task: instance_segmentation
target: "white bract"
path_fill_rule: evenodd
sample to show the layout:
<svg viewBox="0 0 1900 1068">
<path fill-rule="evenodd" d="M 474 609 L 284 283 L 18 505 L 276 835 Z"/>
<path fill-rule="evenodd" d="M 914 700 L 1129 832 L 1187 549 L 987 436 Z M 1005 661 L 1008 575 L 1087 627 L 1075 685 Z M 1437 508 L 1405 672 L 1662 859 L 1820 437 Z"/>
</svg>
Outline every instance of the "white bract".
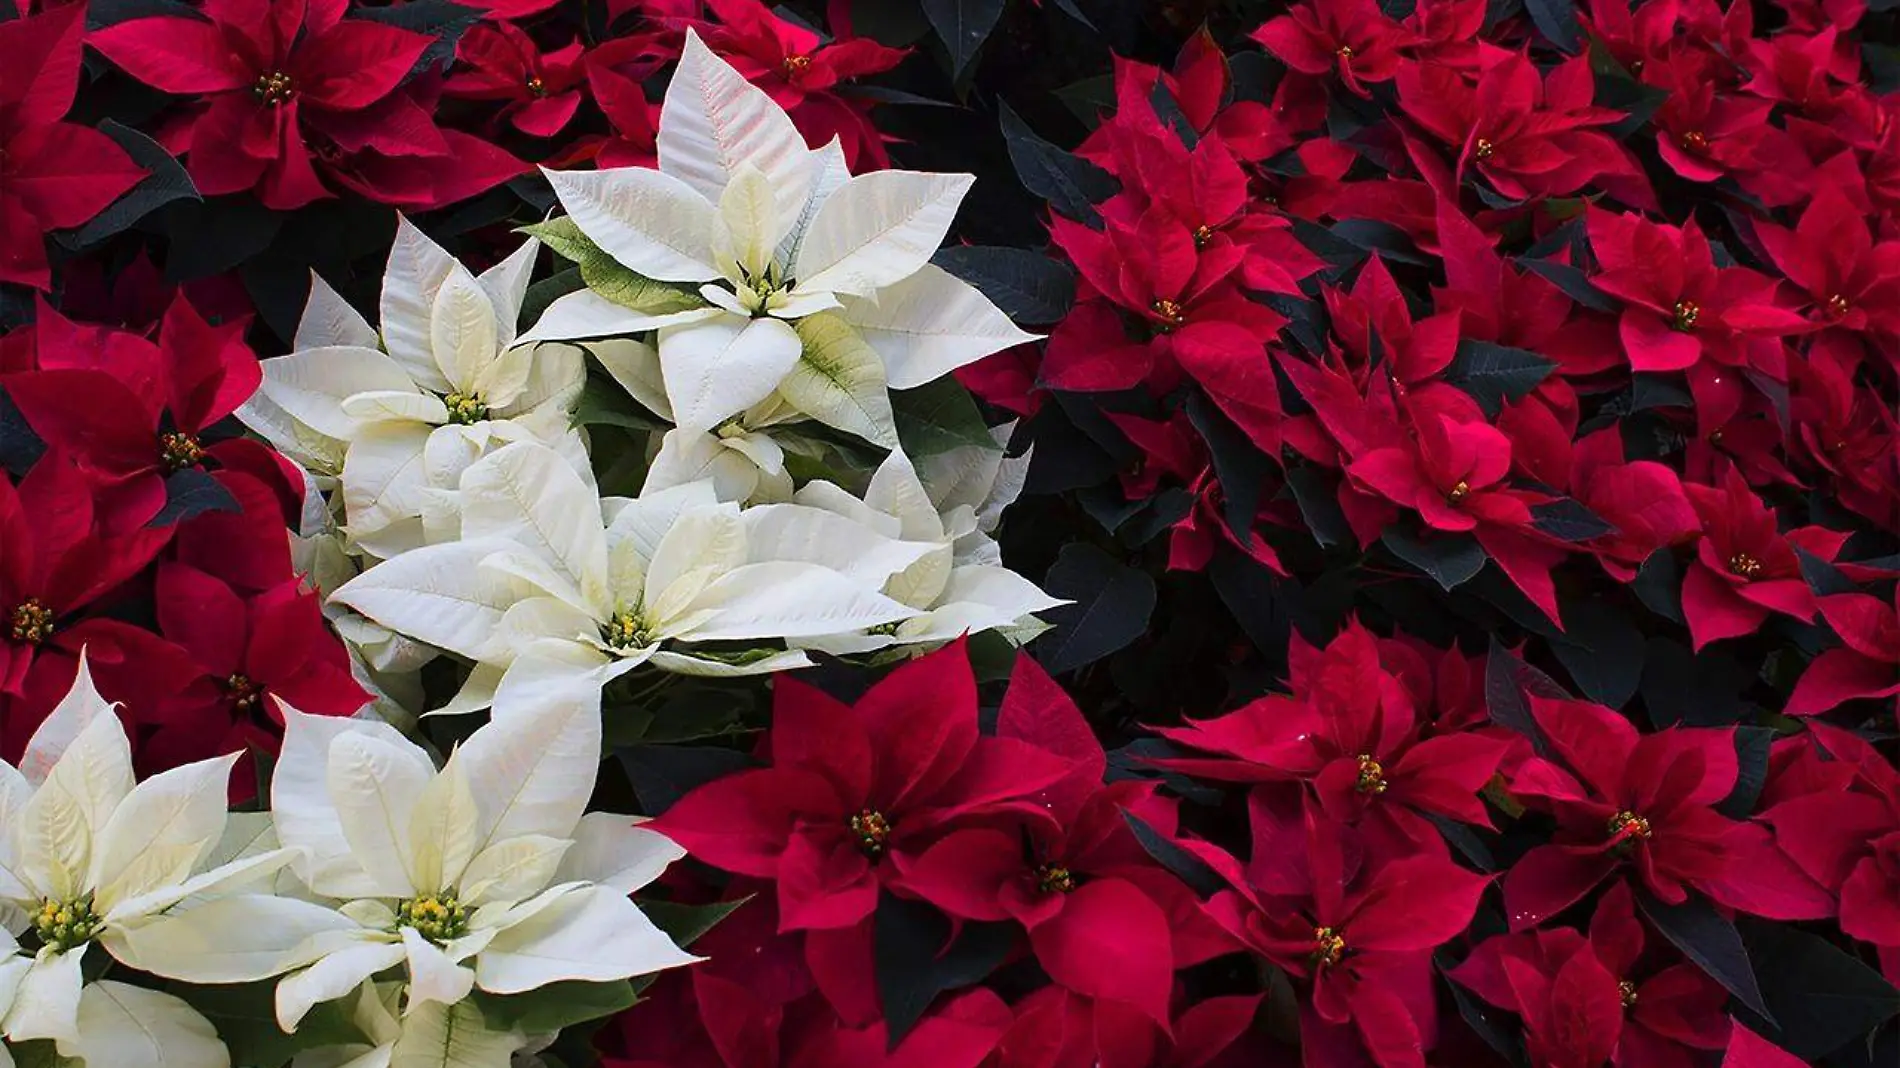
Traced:
<svg viewBox="0 0 1900 1068">
<path fill-rule="evenodd" d="M 973 180 L 972 176 L 887 170 L 852 177 L 836 144 L 810 151 L 784 110 L 715 55 L 689 29 L 683 56 L 665 97 L 657 138 L 659 167 L 545 172 L 572 224 L 603 253 L 642 278 L 680 286 L 702 306 L 648 315 L 589 288 L 555 300 L 527 337 L 560 340 L 655 332 L 670 415 L 685 432 L 709 433 L 772 397 L 796 412 L 892 449 L 898 446 L 888 390 L 917 387 L 997 350 L 1031 340 L 977 290 L 929 263 Z"/>
<path fill-rule="evenodd" d="M 509 705 L 456 749 L 439 772 L 427 753 L 388 725 L 368 720 L 308 716 L 285 707 L 286 733 L 270 792 L 277 839 L 297 855 L 290 868 L 322 903 L 260 893 L 235 894 L 203 901 L 134 933 L 132 961 L 172 960 L 179 978 L 202 983 L 245 982 L 290 971 L 275 988 L 279 1026 L 293 1031 L 314 1004 L 350 995 L 374 975 L 399 967 L 405 975 L 404 1026 L 424 1004 L 456 1005 L 478 988 L 495 995 L 517 994 L 562 981 L 610 982 L 692 962 L 628 897 L 684 853 L 631 816 L 584 812 L 599 768 L 601 737 L 597 695 L 580 686 L 543 688 L 540 700 Z"/>
<path fill-rule="evenodd" d="M 931 552 L 886 582 L 883 593 L 921 612 L 891 628 L 811 639 L 799 644 L 837 654 L 867 651 L 894 645 L 934 645 L 968 633 L 1035 625 L 1030 614 L 1066 603 L 1044 593 L 1032 583 L 1002 566 L 994 543 L 988 537 L 1003 506 L 1014 498 L 1026 460 L 1008 462 L 1001 451 L 966 446 L 932 458 L 936 484 L 927 486 L 904 453 L 894 450 L 873 476 L 862 499 L 829 482 L 813 481 L 794 494 L 795 503 L 827 509 L 893 537 L 932 544 Z M 1010 471 L 1001 500 L 994 500 L 999 472 Z M 1010 427 L 997 428 L 1001 441 L 1006 441 Z"/>
<path fill-rule="evenodd" d="M 338 589 L 334 598 L 386 627 L 477 662 L 471 692 L 486 682 L 506 689 L 585 675 L 597 686 L 642 663 L 691 675 L 759 674 L 807 664 L 805 655 L 758 646 L 900 623 L 917 612 L 879 593 L 880 586 L 932 550 L 930 544 L 900 541 L 823 509 L 778 504 L 747 509 L 719 500 L 711 482 L 697 482 L 629 499 L 601 500 L 547 448 L 526 443 L 505 447 L 471 466 L 462 479 L 464 541 L 419 549 L 377 566 Z M 481 707 L 469 690 L 454 709 Z M 737 652 L 716 652 L 710 642 L 738 643 Z"/>
<path fill-rule="evenodd" d="M 115 1068 L 222 1068 L 230 1063 L 213 1027 L 182 1000 L 116 982 L 87 982 L 81 967 L 94 946 L 145 971 L 175 977 L 194 968 L 193 951 L 138 954 L 131 945 L 151 925 L 168 923 L 182 902 L 265 874 L 291 859 L 284 850 L 267 850 L 213 866 L 206 865 L 225 832 L 228 776 L 236 755 L 183 765 L 137 783 L 128 739 L 113 706 L 97 694 L 82 653 L 74 686 L 30 739 L 19 768 L 0 763 L 0 901 L 25 918 L 24 934 L 36 947 L 31 958 L 15 956 L 20 946 L 10 935 L 0 947 L 0 1002 L 8 1002 L 0 1027 L 11 1041 L 52 1039 L 61 1055 Z"/>
<path fill-rule="evenodd" d="M 453 538 L 452 509 L 432 489 L 452 488 L 462 468 L 497 445 L 519 440 L 540 440 L 561 448 L 580 471 L 587 469 L 584 445 L 569 425 L 570 410 L 586 379 L 582 353 L 572 346 L 517 343 L 516 324 L 539 242 L 531 241 L 478 277 L 411 225 L 401 220 L 382 289 L 380 334 L 316 277 L 292 354 L 263 361 L 262 387 L 239 413 L 248 426 L 315 472 L 338 480 L 351 543 L 378 556 L 390 556 L 431 539 Z"/>
<path fill-rule="evenodd" d="M 300 1052 L 288 1068 L 510 1068 L 514 1053 L 529 1044 L 519 1032 L 495 1030 L 472 1001 L 447 1005 L 437 1002 L 425 1002 L 402 1015 L 402 982 L 374 982 L 363 984 L 354 995 L 350 1020 L 367 1041 Z"/>
</svg>

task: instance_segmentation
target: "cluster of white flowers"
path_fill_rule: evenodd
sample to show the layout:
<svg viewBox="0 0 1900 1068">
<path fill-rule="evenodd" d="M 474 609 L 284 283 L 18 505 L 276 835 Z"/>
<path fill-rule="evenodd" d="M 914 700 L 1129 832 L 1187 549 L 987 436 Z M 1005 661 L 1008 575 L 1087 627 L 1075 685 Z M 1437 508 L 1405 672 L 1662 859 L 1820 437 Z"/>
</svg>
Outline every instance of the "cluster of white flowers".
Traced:
<svg viewBox="0 0 1900 1068">
<path fill-rule="evenodd" d="M 227 779 L 235 755 L 182 766 L 136 783 L 128 737 L 113 705 L 96 693 L 83 654 L 74 687 L 31 738 L 19 767 L 0 764 L 0 902 L 11 920 L 0 948 L 0 1066 L 14 1063 L 9 1047 L 38 1041 L 90 1068 L 228 1068 L 231 1060 L 216 1028 L 185 997 L 103 977 L 113 965 L 197 986 L 274 981 L 275 1023 L 294 1033 L 315 1005 L 335 1001 L 361 1043 L 335 1052 L 332 1064 L 499 1068 L 533 1036 L 498 1022 L 497 1006 L 553 984 L 609 983 L 692 962 L 629 898 L 683 853 L 632 816 L 586 811 L 601 757 L 600 719 L 585 688 L 543 689 L 543 700 L 508 705 L 454 750 L 443 767 L 394 728 L 374 720 L 307 716 L 283 706 L 287 735 L 271 784 L 269 813 L 226 813 Z"/>
<path fill-rule="evenodd" d="M 473 712 L 582 679 L 598 689 L 632 669 L 715 677 L 766 673 L 810 664 L 808 653 L 919 652 L 966 633 L 997 630 L 1019 641 L 1041 629 L 1033 614 L 1060 603 L 1002 565 L 988 533 L 1021 486 L 1025 461 L 1004 458 L 1008 427 L 929 455 L 906 455 L 891 391 L 922 387 L 983 356 L 1029 339 L 979 291 L 930 263 L 971 183 L 969 176 L 886 171 L 850 176 L 836 143 L 811 151 L 780 107 L 690 35 L 660 115 L 657 167 L 546 173 L 566 215 L 542 224 L 517 252 L 478 276 L 403 221 L 382 286 L 380 333 L 317 280 L 291 355 L 265 361 L 262 390 L 240 413 L 250 426 L 307 468 L 320 503 L 304 556 L 386 719 L 402 723 L 415 709 L 414 669 L 440 652 L 467 662 L 467 683 L 442 712 Z M 603 494 L 578 410 L 590 391 L 614 391 L 628 412 L 642 407 L 656 425 L 626 496 Z M 528 331 L 516 332 L 540 242 L 576 264 L 585 286 L 554 299 Z"/>
</svg>

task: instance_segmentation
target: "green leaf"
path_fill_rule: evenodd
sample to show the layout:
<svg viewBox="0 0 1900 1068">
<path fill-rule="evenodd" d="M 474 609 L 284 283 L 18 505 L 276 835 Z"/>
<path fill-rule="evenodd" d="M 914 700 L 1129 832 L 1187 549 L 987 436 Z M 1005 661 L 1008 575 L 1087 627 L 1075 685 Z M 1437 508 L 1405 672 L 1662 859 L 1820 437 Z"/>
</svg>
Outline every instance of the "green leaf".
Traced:
<svg viewBox="0 0 1900 1068">
<path fill-rule="evenodd" d="M 597 379 L 590 379 L 577 402 L 572 418 L 573 424 L 578 426 L 609 425 L 639 431 L 657 431 L 666 429 L 668 424 L 645 410 L 616 385 L 607 384 Z"/>
<path fill-rule="evenodd" d="M 537 321 L 554 300 L 584 288 L 585 284 L 578 268 L 568 267 L 549 277 L 535 282 L 529 286 L 524 296 L 517 327 L 523 331 Z"/>
<path fill-rule="evenodd" d="M 513 1053 L 526 1045 L 521 1034 L 496 1028 L 490 1024 L 475 1001 L 471 999 L 448 1006 L 433 1002 L 417 1006 L 404 1018 L 403 1031 L 392 1053 L 390 1068 L 509 1068 Z"/>
<path fill-rule="evenodd" d="M 993 450 L 998 448 L 981 413 L 969 393 L 953 377 L 947 376 L 934 382 L 912 389 L 892 392 L 891 397 L 900 439 L 907 454 L 915 460 L 970 445 Z"/>
<path fill-rule="evenodd" d="M 736 900 L 705 905 L 691 905 L 662 901 L 642 901 L 638 903 L 650 920 L 683 948 L 687 947 L 752 898 L 748 896 Z"/>
<path fill-rule="evenodd" d="M 1112 195 L 1120 188 L 1117 180 L 1105 170 L 1062 149 L 1036 135 L 1006 102 L 999 101 L 1000 122 L 1009 155 L 1023 185 L 1031 193 L 1048 200 L 1057 211 L 1097 229 L 1103 224 L 1093 204 Z"/>
<path fill-rule="evenodd" d="M 997 23 L 1007 0 L 922 0 L 921 7 L 950 55 L 952 81 L 961 77 Z"/>
<path fill-rule="evenodd" d="M 283 1033 L 277 1022 L 274 1007 L 275 980 L 238 985 L 186 986 L 174 990 L 211 1022 L 230 1052 L 233 1065 L 277 1066 L 287 1064 L 297 1052 L 328 1046 L 364 1041 L 364 1037 L 350 1019 L 345 1000 L 317 1003 L 305 1017 L 294 1034 Z"/>
<path fill-rule="evenodd" d="M 1454 359 L 1445 372 L 1444 379 L 1473 397 L 1488 414 L 1496 415 L 1504 400 L 1520 400 L 1539 384 L 1556 366 L 1554 361 L 1527 350 L 1477 341 L 1466 340 L 1459 343 Z"/>
<path fill-rule="evenodd" d="M 823 312 L 800 319 L 793 325 L 804 347 L 799 360 L 777 388 L 786 402 L 807 416 L 886 448 L 897 448 L 899 443 L 882 358 L 840 315 Z"/>
<path fill-rule="evenodd" d="M 570 217 L 562 216 L 517 228 L 517 232 L 537 238 L 558 255 L 577 264 L 592 257 L 606 255 L 603 251 L 581 232 L 578 226 Z"/>
<path fill-rule="evenodd" d="M 610 301 L 647 314 L 659 315 L 701 307 L 706 303 L 694 291 L 645 277 L 625 267 L 585 236 L 569 217 L 559 217 L 519 228 L 519 232 L 538 238 L 558 255 L 575 263 L 585 285 Z"/>
<path fill-rule="evenodd" d="M 615 1015 L 634 1004 L 636 997 L 632 982 L 623 979 L 610 982 L 565 981 L 552 983 L 520 994 L 506 996 L 478 995 L 483 1016 L 491 1027 L 503 1030 L 513 1029 L 528 1034 L 548 1034 L 588 1021 Z"/>
</svg>

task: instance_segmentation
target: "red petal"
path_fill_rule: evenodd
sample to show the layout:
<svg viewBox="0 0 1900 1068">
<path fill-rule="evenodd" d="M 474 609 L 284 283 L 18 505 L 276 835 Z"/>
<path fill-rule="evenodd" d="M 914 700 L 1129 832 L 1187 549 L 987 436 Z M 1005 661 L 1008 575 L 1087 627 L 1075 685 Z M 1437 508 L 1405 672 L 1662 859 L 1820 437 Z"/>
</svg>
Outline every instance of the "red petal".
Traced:
<svg viewBox="0 0 1900 1068">
<path fill-rule="evenodd" d="M 249 89 L 256 73 L 227 42 L 220 25 L 194 18 L 159 17 L 128 20 L 91 33 L 86 41 L 136 79 L 162 91 L 180 96 Z"/>
<path fill-rule="evenodd" d="M 781 931 L 851 927 L 875 911 L 878 893 L 878 879 L 871 863 L 844 834 L 820 835 L 795 832 L 788 843 L 778 865 L 777 886 Z"/>
<path fill-rule="evenodd" d="M 725 870 L 760 877 L 772 877 L 778 872 L 781 857 L 801 818 L 833 819 L 842 824 L 846 817 L 830 784 L 820 777 L 801 771 L 764 769 L 741 772 L 715 780 L 690 791 L 653 823 L 652 828 L 667 835 L 704 862 Z"/>
<path fill-rule="evenodd" d="M 1884 697 L 1900 692 L 1900 674 L 1892 664 L 1868 658 L 1850 649 L 1838 648 L 1824 651 L 1811 662 L 1797 683 L 1783 710 L 1785 714 L 1793 716 L 1812 715 L 1827 711 L 1850 699 Z"/>
<path fill-rule="evenodd" d="M 1620 319 L 1620 336 L 1633 370 L 1647 372 L 1681 371 L 1693 365 L 1701 358 L 1702 344 L 1692 333 L 1674 330 L 1658 313 L 1642 308 L 1626 308 Z"/>
<path fill-rule="evenodd" d="M 1547 845 L 1534 848 L 1510 868 L 1504 879 L 1503 889 L 1506 912 L 1512 930 L 1523 930 L 1536 925 L 1573 904 L 1609 876 L 1616 866 L 1616 861 L 1605 853 Z"/>
<path fill-rule="evenodd" d="M 85 5 L 69 5 L 36 15 L 0 23 L 0 56 L 6 56 L 6 63 L 0 67 L 0 110 L 12 108 L 14 123 L 21 127 L 51 123 L 63 118 L 74 101 L 80 66 L 80 43 L 84 28 Z"/>
<path fill-rule="evenodd" d="M 1740 1023 L 1732 1023 L 1729 1042 L 1721 1068 L 1806 1068 L 1808 1062 L 1785 1051 L 1756 1034 Z"/>
<path fill-rule="evenodd" d="M 903 889 L 931 903 L 955 918 L 982 921 L 1001 921 L 1010 918 L 1000 899 L 1004 887 L 1014 880 L 1029 877 L 1021 837 L 988 828 L 952 832 L 914 858 L 896 857 Z"/>
<path fill-rule="evenodd" d="M 245 603 L 227 585 L 204 573 L 182 564 L 163 564 L 158 570 L 155 593 L 160 631 L 167 637 L 187 649 L 207 673 L 222 678 L 239 673 L 248 641 L 248 624 Z"/>
<path fill-rule="evenodd" d="M 877 683 L 854 707 L 877 756 L 877 773 L 871 794 L 878 803 L 896 811 L 910 804 L 926 804 L 956 774 L 978 739 L 976 683 L 964 644 L 960 640 L 936 652 L 908 662 Z"/>
<path fill-rule="evenodd" d="M 314 105 L 337 110 L 352 110 L 366 107 L 394 91 L 432 42 L 429 36 L 366 20 L 346 20 L 298 45 L 292 55 L 292 77 L 297 81 L 298 91 Z"/>
<path fill-rule="evenodd" d="M 64 122 L 26 128 L 7 145 L 10 167 L 7 179 L 10 194 L 18 197 L 45 228 L 71 228 L 88 221 L 141 180 L 146 174 L 115 141 L 94 129 Z"/>
<path fill-rule="evenodd" d="M 1168 1024 L 1167 1001 L 1173 972 L 1168 923 L 1160 908 L 1132 885 L 1118 879 L 1103 879 L 1085 883 L 1070 894 L 1060 915 L 1038 926 L 1031 934 L 1032 948 L 1051 978 L 1079 994 L 1130 1004 L 1164 1027 Z"/>
<path fill-rule="evenodd" d="M 1433 949 L 1457 936 L 1468 924 L 1490 879 L 1436 858 L 1414 857 L 1394 861 L 1379 870 L 1367 895 L 1352 911 L 1346 925 L 1350 946 L 1369 951 L 1403 952 Z"/>
</svg>

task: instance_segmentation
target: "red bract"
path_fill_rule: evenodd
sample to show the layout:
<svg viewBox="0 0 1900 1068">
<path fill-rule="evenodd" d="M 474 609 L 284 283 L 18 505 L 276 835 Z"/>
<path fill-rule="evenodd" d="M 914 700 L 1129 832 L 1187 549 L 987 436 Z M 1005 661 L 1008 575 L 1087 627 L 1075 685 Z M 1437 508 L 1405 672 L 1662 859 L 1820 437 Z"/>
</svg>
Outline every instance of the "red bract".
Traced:
<svg viewBox="0 0 1900 1068">
<path fill-rule="evenodd" d="M 1755 233 L 1776 265 L 1807 295 L 1813 306 L 1811 316 L 1835 329 L 1883 337 L 1891 343 L 1900 342 L 1900 238 L 1876 242 L 1861 213 L 1838 194 L 1825 189 L 1811 201 L 1793 230 L 1767 223 L 1757 223 Z"/>
<path fill-rule="evenodd" d="M 165 703 L 165 717 L 145 747 L 146 757 L 160 767 L 169 767 L 223 753 L 258 750 L 275 756 L 284 727 L 278 701 L 309 715 L 349 716 L 366 704 L 370 695 L 353 679 L 344 649 L 329 638 L 318 598 L 293 579 L 247 599 L 220 580 L 183 564 L 167 563 L 158 568 L 155 593 L 160 632 L 187 651 L 202 675 L 188 689 Z M 247 800 L 255 790 L 254 768 L 247 761 L 231 783 L 233 802 Z"/>
<path fill-rule="evenodd" d="M 80 226 L 136 184 L 145 173 L 115 141 L 91 127 L 63 121 L 74 100 L 78 82 L 85 7 L 78 5 L 0 24 L 0 102 L 0 281 L 51 289 L 51 274 L 43 240 L 48 231 Z"/>
<path fill-rule="evenodd" d="M 1528 928 L 1565 909 L 1627 865 L 1650 893 L 1667 902 L 1682 903 L 1691 888 L 1706 890 L 1729 873 L 1729 843 L 1738 825 L 1714 810 L 1734 787 L 1737 769 L 1732 730 L 1676 728 L 1640 736 L 1630 722 L 1609 709 L 1589 702 L 1533 698 L 1531 708 L 1555 759 L 1531 757 L 1510 774 L 1510 792 L 1531 807 L 1551 812 L 1560 825 L 1556 842 L 1534 848 L 1512 867 L 1504 879 L 1505 907 L 1513 930 Z"/>
<path fill-rule="evenodd" d="M 1290 652 L 1292 696 L 1263 698 L 1225 716 L 1157 732 L 1171 741 L 1224 758 L 1185 758 L 1156 761 L 1163 766 L 1200 777 L 1241 783 L 1304 782 L 1329 820 L 1359 828 L 1370 844 L 1395 854 L 1420 851 L 1449 855 L 1427 815 L 1488 827 L 1491 822 L 1477 793 L 1496 771 L 1507 745 L 1490 737 L 1465 732 L 1427 737 L 1410 690 L 1381 664 L 1381 651 L 1373 635 L 1354 622 L 1322 650 L 1314 650 L 1296 635 Z"/>
<path fill-rule="evenodd" d="M 523 30 L 505 21 L 472 26 L 457 43 L 457 57 L 471 68 L 454 74 L 443 84 L 443 95 L 458 98 L 505 102 L 498 117 L 505 117 L 514 128 L 535 137 L 553 137 L 573 119 L 584 95 L 579 87 L 583 79 L 582 44 L 577 41 L 545 54 Z"/>
<path fill-rule="evenodd" d="M 1695 539 L 1702 525 L 1676 473 L 1663 464 L 1647 461 L 1626 462 L 1620 431 L 1613 427 L 1585 436 L 1575 444 L 1570 480 L 1581 503 L 1615 529 L 1591 542 L 1601 566 L 1620 581 L 1630 582 L 1638 569 L 1654 552 Z"/>
<path fill-rule="evenodd" d="M 1362 849 L 1356 835 L 1308 810 L 1303 820 L 1293 811 L 1274 811 L 1257 791 L 1250 806 L 1253 848 L 1245 868 L 1229 859 L 1219 865 L 1235 889 L 1219 891 L 1207 905 L 1210 914 L 1250 949 L 1312 985 L 1311 1003 L 1301 1005 L 1301 1033 L 1307 1064 L 1327 1068 L 1371 1061 L 1383 1068 L 1424 1068 L 1424 1052 L 1436 1042 L 1437 1014 L 1432 995 L 1430 952 L 1458 935 L 1469 922 L 1489 880 L 1436 857 L 1407 857 L 1380 864 Z"/>
<path fill-rule="evenodd" d="M 1811 715 L 1831 709 L 1849 699 L 1890 697 L 1900 693 L 1900 594 L 1896 591 L 1893 606 L 1867 594 L 1849 593 L 1819 597 L 1816 601 L 1823 618 L 1843 643 L 1843 647 L 1824 650 L 1809 665 L 1782 710 L 1789 715 Z"/>
<path fill-rule="evenodd" d="M 1828 562 L 1833 560 L 1847 536 L 1819 527 L 1803 527 L 1783 533 L 1777 529 L 1776 517 L 1751 490 L 1739 474 L 1731 469 L 1720 487 L 1684 486 L 1701 521 L 1703 534 L 1683 581 L 1683 609 L 1696 647 L 1754 631 L 1772 612 L 1807 621 L 1815 612 L 1815 597 L 1800 567 L 1797 548 Z"/>
<path fill-rule="evenodd" d="M 1681 961 L 1659 969 L 1645 962 L 1645 934 L 1627 885 L 1617 885 L 1600 900 L 1589 926 L 1588 938 L 1571 927 L 1499 936 L 1486 940 L 1449 975 L 1490 1004 L 1518 1014 L 1524 1022 L 1528 1046 L 1535 1063 L 1553 1068 L 1599 1068 L 1607 1062 L 1619 1068 L 1672 1068 L 1695 1063 L 1696 1051 L 1722 1048 L 1730 1026 L 1725 1010 L 1728 993 L 1690 964 Z"/>
<path fill-rule="evenodd" d="M 1336 73 L 1350 91 L 1362 97 L 1371 97 L 1367 85 L 1393 80 L 1403 67 L 1401 49 L 1414 42 L 1410 33 L 1383 13 L 1372 0 L 1310 0 L 1260 26 L 1252 38 L 1296 72 L 1316 76 Z"/>
<path fill-rule="evenodd" d="M 208 325 L 181 296 L 167 309 L 155 344 L 133 334 L 94 327 L 78 327 L 48 312 L 38 324 L 38 371 L 6 378 L 5 387 L 30 425 L 47 442 L 66 450 L 100 479 L 103 490 L 101 523 L 115 531 L 129 530 L 150 521 L 166 501 L 165 477 L 216 459 L 221 446 L 205 444 L 201 435 L 247 400 L 262 378 L 257 360 L 241 338 L 244 324 Z"/>
<path fill-rule="evenodd" d="M 1716 268 L 1708 242 L 1693 220 L 1680 229 L 1629 215 L 1619 215 L 1593 209 L 1586 218 L 1592 246 L 1603 270 L 1591 278 L 1598 287 L 1626 302 L 1619 321 L 1622 345 L 1634 371 L 1683 371 L 1705 360 L 1733 367 L 1745 366 L 1760 360 L 1759 344 L 1775 345 L 1765 336 L 1802 331 L 1808 324 L 1796 311 L 1778 302 L 1774 280 L 1742 267 Z"/>
<path fill-rule="evenodd" d="M 321 159 L 332 179 L 372 198 L 406 207 L 433 207 L 490 187 L 522 170 L 518 161 L 474 137 L 437 128 L 425 103 L 396 92 L 432 41 L 426 35 L 367 20 L 345 18 L 345 0 L 206 0 L 203 19 L 168 16 L 133 19 L 94 32 L 87 40 L 134 77 L 165 92 L 205 97 L 181 141 L 193 179 L 201 193 L 222 194 L 254 189 L 266 206 L 289 210 L 332 195 L 319 177 L 315 163 Z"/>
<path fill-rule="evenodd" d="M 784 930 L 853 926 L 872 912 L 880 885 L 894 880 L 900 870 L 894 857 L 915 857 L 963 819 L 1006 811 L 1034 812 L 1033 795 L 1065 775 L 1067 763 L 1023 742 L 978 736 L 974 683 L 964 646 L 958 643 L 901 667 L 850 707 L 794 680 L 781 680 L 774 691 L 774 727 L 769 739 L 770 767 L 716 780 L 689 793 L 654 825 L 701 859 L 724 870 L 775 880 Z"/>
</svg>

